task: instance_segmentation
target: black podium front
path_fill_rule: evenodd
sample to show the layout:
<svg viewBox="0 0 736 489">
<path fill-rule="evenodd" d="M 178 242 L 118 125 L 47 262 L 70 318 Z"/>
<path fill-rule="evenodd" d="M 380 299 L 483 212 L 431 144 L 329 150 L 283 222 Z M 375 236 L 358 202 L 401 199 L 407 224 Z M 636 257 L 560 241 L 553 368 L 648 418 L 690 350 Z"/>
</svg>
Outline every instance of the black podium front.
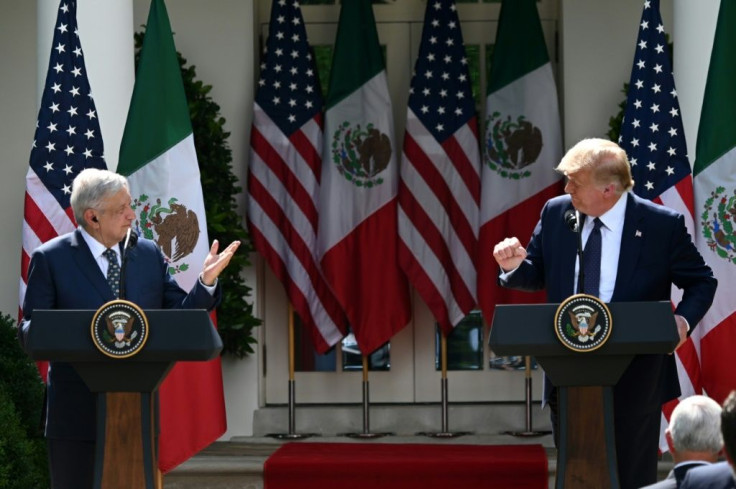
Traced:
<svg viewBox="0 0 736 489">
<path fill-rule="evenodd" d="M 587 352 L 577 352 L 566 347 L 557 337 L 554 322 L 558 304 L 512 305 L 498 305 L 494 314 L 490 336 L 490 347 L 496 355 L 530 355 L 535 357 L 553 384 L 558 387 L 559 401 L 559 440 L 556 483 L 557 489 L 598 488 L 618 488 L 614 433 L 612 389 L 636 354 L 660 354 L 672 352 L 679 341 L 677 330 L 670 302 L 658 302 L 633 302 L 608 304 L 612 319 L 611 337 L 599 349 Z"/>
<path fill-rule="evenodd" d="M 73 365 L 91 391 L 97 393 L 97 450 L 95 470 L 95 489 L 156 488 L 156 465 L 154 392 L 177 361 L 206 361 L 216 358 L 222 349 L 222 342 L 206 310 L 145 310 L 149 328 L 149 337 L 140 352 L 130 358 L 110 358 L 99 351 L 94 345 L 91 334 L 91 326 L 96 310 L 34 310 L 26 348 L 33 359 L 66 362 Z"/>
</svg>

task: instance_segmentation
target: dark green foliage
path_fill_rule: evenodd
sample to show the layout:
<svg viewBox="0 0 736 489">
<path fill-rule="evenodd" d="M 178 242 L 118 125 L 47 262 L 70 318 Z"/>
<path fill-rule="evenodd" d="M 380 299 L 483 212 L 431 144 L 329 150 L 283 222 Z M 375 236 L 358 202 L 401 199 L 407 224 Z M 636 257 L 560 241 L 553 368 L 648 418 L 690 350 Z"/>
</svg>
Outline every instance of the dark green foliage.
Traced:
<svg viewBox="0 0 736 489">
<path fill-rule="evenodd" d="M 256 342 L 252 330 L 262 322 L 252 315 L 252 306 L 246 300 L 251 294 L 251 289 L 241 276 L 241 271 L 250 264 L 248 257 L 251 248 L 249 236 L 237 211 L 235 196 L 242 191 L 231 169 L 232 153 L 227 140 L 230 134 L 224 130 L 225 119 L 220 116 L 220 107 L 209 95 L 212 87 L 196 79 L 195 66 L 186 66 L 186 60 L 177 52 L 189 109 L 201 178 L 209 240 L 218 239 L 222 248 L 235 240 L 241 240 L 241 246 L 219 278 L 223 284 L 223 299 L 217 310 L 217 326 L 224 345 L 223 353 L 240 358 L 254 352 L 253 346 Z M 135 38 L 137 66 L 144 33 L 136 33 Z"/>
<path fill-rule="evenodd" d="M 48 487 L 48 480 L 46 446 L 40 426 L 44 387 L 38 374 L 36 366 L 22 350 L 16 338 L 16 332 L 13 319 L 8 315 L 0 317 L 0 489 L 31 489 Z"/>
<path fill-rule="evenodd" d="M 628 83 L 624 83 L 622 91 L 624 98 L 618 105 L 620 111 L 614 116 L 609 118 L 609 130 L 607 134 L 609 141 L 617 142 L 621 131 L 621 127 L 626 107 L 628 90 Z"/>
</svg>

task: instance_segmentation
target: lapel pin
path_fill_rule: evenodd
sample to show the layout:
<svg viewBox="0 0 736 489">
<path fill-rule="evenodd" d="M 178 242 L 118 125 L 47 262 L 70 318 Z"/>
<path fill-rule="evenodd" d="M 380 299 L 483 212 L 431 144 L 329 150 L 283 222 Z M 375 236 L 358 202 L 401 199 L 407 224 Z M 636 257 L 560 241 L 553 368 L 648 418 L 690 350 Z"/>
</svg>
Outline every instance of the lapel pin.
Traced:
<svg viewBox="0 0 736 489">
<path fill-rule="evenodd" d="M 636 230 L 635 233 L 635 237 L 642 237 L 642 234 L 640 230 Z"/>
</svg>

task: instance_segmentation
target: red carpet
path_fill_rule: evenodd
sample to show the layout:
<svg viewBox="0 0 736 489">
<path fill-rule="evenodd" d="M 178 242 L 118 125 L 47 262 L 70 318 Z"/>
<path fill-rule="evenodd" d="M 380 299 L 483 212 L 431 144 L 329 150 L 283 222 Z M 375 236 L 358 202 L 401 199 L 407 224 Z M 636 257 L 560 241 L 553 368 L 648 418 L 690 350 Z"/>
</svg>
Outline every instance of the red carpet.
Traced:
<svg viewBox="0 0 736 489">
<path fill-rule="evenodd" d="M 264 489 L 323 489 L 327 488 L 374 489 L 445 489 L 454 488 L 469 489 L 494 487 L 506 489 L 519 488 L 547 489 L 548 479 L 546 453 L 541 445 L 495 445 L 352 443 L 332 443 L 292 442 L 283 445 L 267 459 L 264 468 Z"/>
</svg>

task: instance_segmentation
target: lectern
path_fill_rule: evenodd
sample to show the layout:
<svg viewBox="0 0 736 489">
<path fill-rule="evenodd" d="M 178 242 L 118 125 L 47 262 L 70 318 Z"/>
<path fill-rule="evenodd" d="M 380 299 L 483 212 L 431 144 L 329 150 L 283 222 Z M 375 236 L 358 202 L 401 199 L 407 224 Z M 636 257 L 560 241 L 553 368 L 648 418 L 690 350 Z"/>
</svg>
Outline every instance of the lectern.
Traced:
<svg viewBox="0 0 736 489">
<path fill-rule="evenodd" d="M 96 310 L 34 310 L 26 348 L 33 359 L 71 363 L 93 393 L 97 393 L 97 435 L 95 473 L 95 489 L 114 489 L 131 488 L 154 489 L 156 482 L 156 462 L 154 393 L 174 365 L 176 361 L 204 361 L 216 358 L 222 349 L 222 342 L 206 310 L 145 310 L 149 329 L 147 341 L 139 353 L 128 358 L 110 358 L 99 351 L 94 345 L 91 334 L 91 326 Z"/>
<path fill-rule="evenodd" d="M 557 464 L 556 489 L 573 489 L 594 487 L 615 489 L 619 488 L 615 449 L 612 389 L 635 355 L 672 353 L 679 339 L 670 301 L 613 303 L 608 305 L 612 320 L 612 330 L 606 343 L 596 350 L 583 352 L 574 351 L 563 345 L 555 331 L 555 317 L 558 304 L 510 305 L 497 305 L 493 318 L 489 346 L 498 355 L 530 355 L 535 357 L 553 384 L 558 387 L 559 403 L 559 442 Z"/>
</svg>

